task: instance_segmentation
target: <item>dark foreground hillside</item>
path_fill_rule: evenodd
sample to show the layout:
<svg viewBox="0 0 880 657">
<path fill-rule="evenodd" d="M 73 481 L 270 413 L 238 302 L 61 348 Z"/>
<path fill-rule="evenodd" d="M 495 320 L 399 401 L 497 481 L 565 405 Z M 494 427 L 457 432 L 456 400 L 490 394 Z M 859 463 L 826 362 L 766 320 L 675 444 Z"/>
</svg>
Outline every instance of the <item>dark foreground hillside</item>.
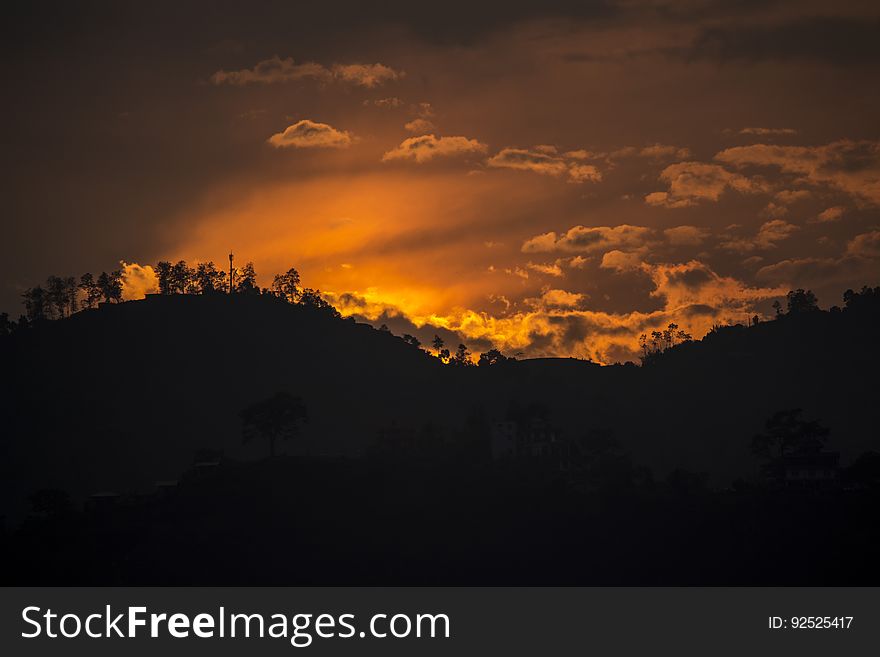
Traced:
<svg viewBox="0 0 880 657">
<path fill-rule="evenodd" d="M 76 511 L 59 509 L 31 517 L 5 544 L 5 563 L 16 564 L 4 576 L 4 584 L 122 584 L 479 585 L 747 585 L 860 585 L 880 583 L 880 564 L 875 556 L 880 532 L 876 519 L 880 487 L 820 494 L 752 489 L 711 491 L 688 477 L 633 485 L 622 472 L 590 491 L 572 491 L 555 477 L 503 468 L 372 460 L 280 458 L 251 464 L 228 464 L 211 473 L 191 474 L 172 492 Z"/>
<path fill-rule="evenodd" d="M 8 579 L 98 583 L 682 583 L 877 583 L 877 458 L 864 452 L 878 451 L 876 312 L 874 306 L 788 315 L 753 327 L 727 327 L 652 357 L 647 365 L 603 367 L 572 359 L 511 362 L 482 367 L 451 367 L 387 332 L 308 308 L 259 297 L 210 295 L 156 297 L 93 310 L 18 332 L 2 340 L 2 487 L 5 562 L 20 564 Z M 793 407 L 830 429 L 826 449 L 839 453 L 840 472 L 817 486 L 791 486 L 765 478 L 750 441 L 776 411 Z M 300 396 L 309 416 L 298 437 L 278 445 L 285 455 L 270 459 L 264 441 L 242 442 L 241 410 L 280 391 Z M 552 435 L 556 444 L 577 445 L 578 455 L 505 458 L 492 449 L 499 421 Z"/>
</svg>

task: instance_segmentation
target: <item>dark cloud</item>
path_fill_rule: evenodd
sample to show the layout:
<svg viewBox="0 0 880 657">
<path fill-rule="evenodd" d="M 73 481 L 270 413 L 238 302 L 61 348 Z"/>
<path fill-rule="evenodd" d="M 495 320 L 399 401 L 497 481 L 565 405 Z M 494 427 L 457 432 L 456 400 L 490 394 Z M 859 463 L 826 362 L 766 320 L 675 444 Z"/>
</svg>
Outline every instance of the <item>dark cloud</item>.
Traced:
<svg viewBox="0 0 880 657">
<path fill-rule="evenodd" d="M 880 60 L 880 21 L 860 18 L 817 16 L 774 25 L 729 25 L 706 28 L 683 53 L 688 59 L 708 59 L 724 62 L 740 60 L 750 62 L 802 59 L 819 61 L 837 66 L 852 65 L 871 65 Z"/>
<path fill-rule="evenodd" d="M 524 21 L 544 19 L 567 19 L 579 21 L 604 21 L 621 15 L 618 3 L 608 0 L 549 0 L 539 3 L 528 0 L 508 0 L 502 5 L 455 0 L 444 3 L 442 12 L 433 6 L 408 0 L 387 0 L 381 3 L 368 3 L 352 0 L 329 3 L 294 3 L 284 0 L 255 0 L 245 3 L 235 0 L 196 0 L 182 3 L 169 0 L 155 0 L 149 3 L 121 3 L 104 0 L 84 0 L 76 3 L 58 2 L 17 3 L 6 8 L 4 22 L 14 43 L 23 43 L 38 30 L 47 40 L 72 39 L 93 30 L 113 40 L 114 30 L 138 31 L 144 34 L 169 34 L 182 39 L 189 33 L 212 34 L 214 44 L 233 35 L 237 40 L 246 42 L 266 37 L 278 43 L 313 38 L 325 39 L 326 35 L 377 26 L 397 25 L 423 40 L 439 43 L 470 43 L 484 35 Z"/>
<path fill-rule="evenodd" d="M 668 278 L 668 282 L 673 285 L 680 284 L 691 289 L 698 289 L 714 279 L 712 273 L 704 269 L 690 269 L 671 273 Z"/>
<path fill-rule="evenodd" d="M 707 304 L 691 304 L 682 310 L 683 314 L 688 317 L 701 316 L 713 316 L 717 314 L 719 310 L 715 307 Z"/>
</svg>

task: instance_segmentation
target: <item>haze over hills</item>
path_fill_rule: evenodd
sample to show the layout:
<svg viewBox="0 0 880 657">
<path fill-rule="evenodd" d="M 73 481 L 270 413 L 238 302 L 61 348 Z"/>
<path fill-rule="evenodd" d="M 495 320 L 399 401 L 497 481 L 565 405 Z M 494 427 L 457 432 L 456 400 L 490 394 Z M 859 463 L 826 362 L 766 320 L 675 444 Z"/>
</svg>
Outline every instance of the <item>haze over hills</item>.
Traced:
<svg viewBox="0 0 880 657">
<path fill-rule="evenodd" d="M 610 430 L 636 463 L 651 468 L 658 477 L 676 468 L 708 473 L 715 486 L 756 476 L 758 463 L 749 451 L 750 439 L 775 410 L 798 407 L 832 429 L 828 447 L 841 452 L 844 463 L 877 445 L 876 373 L 879 359 L 874 336 L 878 316 L 876 304 L 834 312 L 813 310 L 746 327 L 723 327 L 700 340 L 681 344 L 651 358 L 648 366 L 601 366 L 569 358 L 511 361 L 483 367 L 452 367 L 388 332 L 313 309 L 258 296 L 213 294 L 156 296 L 81 312 L 61 321 L 42 322 L 1 341 L 7 375 L 3 380 L 3 496 L 6 514 L 20 515 L 30 492 L 47 488 L 63 489 L 79 500 L 95 491 L 147 491 L 156 481 L 177 479 L 200 449 L 222 450 L 228 458 L 250 460 L 265 457 L 265 445 L 242 443 L 240 411 L 247 406 L 283 390 L 302 397 L 309 415 L 300 437 L 284 446 L 288 453 L 357 456 L 372 448 L 381 432 L 398 427 L 470 447 L 474 458 L 487 458 L 491 423 L 505 418 L 512 404 L 546 407 L 550 423 L 568 437 L 594 430 Z"/>
</svg>

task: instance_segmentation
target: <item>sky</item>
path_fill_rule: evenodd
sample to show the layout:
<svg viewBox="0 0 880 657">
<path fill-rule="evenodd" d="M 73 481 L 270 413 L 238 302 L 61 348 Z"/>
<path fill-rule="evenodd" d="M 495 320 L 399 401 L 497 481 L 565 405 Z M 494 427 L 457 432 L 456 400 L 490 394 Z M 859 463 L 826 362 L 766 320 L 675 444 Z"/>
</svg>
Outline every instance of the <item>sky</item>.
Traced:
<svg viewBox="0 0 880 657">
<path fill-rule="evenodd" d="M 6 209 L 2 220 L 0 310 L 19 315 L 21 293 L 49 276 L 125 267 L 127 299 L 140 297 L 153 286 L 151 265 L 160 260 L 225 261 L 233 249 L 239 264 L 253 260 L 263 286 L 292 265 L 344 313 L 429 340 L 436 333 L 481 352 L 493 346 L 524 357 L 572 356 L 609 364 L 636 358 L 639 335 L 674 322 L 699 338 L 714 325 L 773 315 L 772 303 L 792 288 L 812 288 L 825 308 L 840 303 L 844 289 L 880 284 L 880 6 L 873 2 L 631 0 L 424 4 L 392 0 L 377 7 L 361 3 L 238 2 L 32 3 L 9 10 L 3 25 L 5 142 L 0 161 Z"/>
</svg>

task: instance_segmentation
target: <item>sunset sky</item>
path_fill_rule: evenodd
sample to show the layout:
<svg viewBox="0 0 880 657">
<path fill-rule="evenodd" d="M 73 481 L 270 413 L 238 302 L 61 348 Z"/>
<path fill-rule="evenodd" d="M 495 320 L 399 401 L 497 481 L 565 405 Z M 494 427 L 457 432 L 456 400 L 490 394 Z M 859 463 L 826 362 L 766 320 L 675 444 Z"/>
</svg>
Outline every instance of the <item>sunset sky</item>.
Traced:
<svg viewBox="0 0 880 657">
<path fill-rule="evenodd" d="M 880 284 L 880 8 L 877 2 L 610 0 L 603 2 L 296 3 L 268 2 L 35 3 L 5 14 L 3 41 L 5 66 L 3 175 L 4 199 L 0 309 L 18 317 L 21 292 L 52 274 L 74 275 L 128 264 L 127 296 L 134 298 L 150 283 L 146 266 L 162 259 L 212 260 L 223 266 L 231 248 L 241 264 L 252 260 L 265 286 L 273 273 L 295 266 L 308 286 L 320 288 L 340 310 L 427 339 L 438 330 L 480 352 L 493 345 L 511 354 L 589 357 L 604 363 L 633 359 L 639 334 L 673 321 L 700 337 L 712 324 L 770 315 L 772 302 L 793 287 L 812 288 L 824 307 L 839 303 L 844 288 Z"/>
</svg>

